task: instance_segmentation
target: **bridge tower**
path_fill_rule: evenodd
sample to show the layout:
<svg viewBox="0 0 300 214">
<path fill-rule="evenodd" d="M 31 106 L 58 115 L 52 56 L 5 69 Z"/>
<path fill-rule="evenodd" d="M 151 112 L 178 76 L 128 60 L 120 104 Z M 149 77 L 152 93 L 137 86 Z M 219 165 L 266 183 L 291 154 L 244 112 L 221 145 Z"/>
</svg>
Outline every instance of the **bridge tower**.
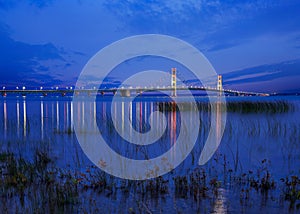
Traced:
<svg viewBox="0 0 300 214">
<path fill-rule="evenodd" d="M 171 77 L 171 82 L 172 92 L 172 96 L 175 97 L 177 96 L 177 90 L 176 92 L 177 87 L 176 80 L 176 68 L 172 68 L 171 71 L 172 72 Z"/>
<path fill-rule="evenodd" d="M 217 89 L 217 90 L 221 92 L 223 89 L 223 87 L 222 84 L 223 86 L 222 81 L 222 75 L 218 75 Z"/>
</svg>

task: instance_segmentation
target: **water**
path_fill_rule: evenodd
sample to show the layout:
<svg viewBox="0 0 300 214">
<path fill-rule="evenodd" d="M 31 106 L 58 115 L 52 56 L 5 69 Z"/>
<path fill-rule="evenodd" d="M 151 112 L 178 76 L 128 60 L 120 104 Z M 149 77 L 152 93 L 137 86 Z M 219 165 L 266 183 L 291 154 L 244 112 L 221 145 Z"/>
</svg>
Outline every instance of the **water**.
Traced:
<svg viewBox="0 0 300 214">
<path fill-rule="evenodd" d="M 188 104 L 184 104 L 185 111 L 180 112 L 169 108 L 170 99 L 159 97 L 145 97 L 139 98 L 130 103 L 124 98 L 119 98 L 112 106 L 110 97 L 98 97 L 97 101 L 82 97 L 79 102 L 74 103 L 71 97 L 28 97 L 12 97 L 0 98 L 0 139 L 2 152 L 10 152 L 31 162 L 33 161 L 36 151 L 45 151 L 54 163 L 55 167 L 75 173 L 79 172 L 85 173 L 87 169 L 94 165 L 84 153 L 79 144 L 73 128 L 75 123 L 81 133 L 87 137 L 93 136 L 92 131 L 88 133 L 86 128 L 94 124 L 110 147 L 119 154 L 126 157 L 141 160 L 154 158 L 172 149 L 181 128 L 191 128 L 196 122 L 200 120 L 199 134 L 195 145 L 188 157 L 178 167 L 162 177 L 168 184 L 168 192 L 164 194 L 141 195 L 134 187 L 126 192 L 118 191 L 110 196 L 103 194 L 99 195 L 91 190 L 83 191 L 79 193 L 80 204 L 72 205 L 77 209 L 92 211 L 99 209 L 114 212 L 126 211 L 145 212 L 150 211 L 155 213 L 166 211 L 177 213 L 182 211 L 197 212 L 213 212 L 218 213 L 247 211 L 248 212 L 264 211 L 271 212 L 289 212 L 289 201 L 283 200 L 280 179 L 300 174 L 300 130 L 299 113 L 300 97 L 228 97 L 226 102 L 237 103 L 249 102 L 254 103 L 271 103 L 283 101 L 289 105 L 289 109 L 276 112 L 270 110 L 269 104 L 261 107 L 262 111 L 241 111 L 237 108 L 229 109 L 225 128 L 221 143 L 217 151 L 209 161 L 203 166 L 198 166 L 198 160 L 207 138 L 210 125 L 214 125 L 217 135 L 221 127 L 218 121 L 213 124 L 210 120 L 212 116 L 204 107 L 200 112 L 199 118 L 194 116 Z M 191 174 L 204 170 L 207 177 L 208 196 L 200 198 L 197 193 L 197 199 L 191 194 L 178 193 L 175 178 L 188 176 L 190 186 Z M 155 143 L 147 146 L 134 145 L 120 137 L 126 133 L 132 135 L 127 119 L 131 122 L 134 131 L 146 133 L 154 129 L 154 134 L 163 129 L 162 117 L 166 118 L 166 130 Z M 267 196 L 254 190 L 247 182 L 253 178 L 260 180 L 269 172 L 277 187 L 269 191 Z M 148 118 L 154 110 L 159 110 L 163 114 L 156 114 L 157 118 L 151 128 Z M 110 177 L 106 174 L 109 179 L 113 180 L 117 187 L 121 188 L 123 180 L 118 178 Z M 220 107 L 216 120 L 222 120 L 225 113 Z M 204 103 L 208 102 L 207 98 L 198 96 L 197 101 Z M 187 124 L 180 125 L 182 118 L 188 118 Z M 30 196 L 24 206 L 30 209 Z M 145 142 L 154 136 L 145 135 Z M 177 98 L 180 102 L 185 103 L 185 98 Z M 101 169 L 93 169 L 97 173 L 102 173 Z M 189 142 L 190 136 L 186 135 L 185 139 Z M 279 105 L 274 108 L 281 109 Z M 91 200 L 87 203 L 88 196 Z M 116 121 L 115 126 L 112 119 Z M 14 207 L 19 205 L 10 205 Z"/>
</svg>

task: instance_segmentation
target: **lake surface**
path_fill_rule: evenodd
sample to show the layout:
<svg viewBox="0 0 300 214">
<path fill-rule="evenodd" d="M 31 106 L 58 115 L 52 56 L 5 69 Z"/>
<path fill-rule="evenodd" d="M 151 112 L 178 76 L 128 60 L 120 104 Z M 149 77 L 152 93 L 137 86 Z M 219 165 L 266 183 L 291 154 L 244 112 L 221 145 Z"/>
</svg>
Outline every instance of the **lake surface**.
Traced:
<svg viewBox="0 0 300 214">
<path fill-rule="evenodd" d="M 284 183 L 280 180 L 293 176 L 300 176 L 300 97 L 226 97 L 227 101 L 234 107 L 228 108 L 225 128 L 219 148 L 210 160 L 203 166 L 198 166 L 198 160 L 207 138 L 209 129 L 212 124 L 210 111 L 200 105 L 207 105 L 208 101 L 206 97 L 196 97 L 200 109 L 199 118 L 193 115 L 185 98 L 178 98 L 178 102 L 185 103 L 184 111 L 180 112 L 176 108 L 170 108 L 173 104 L 169 98 L 155 97 L 140 97 L 129 103 L 126 98 L 118 98 L 115 103 L 111 103 L 112 97 L 98 97 L 96 101 L 83 97 L 78 102 L 73 102 L 71 97 L 11 97 L 0 98 L 0 140 L 2 152 L 11 152 L 17 157 L 21 157 L 30 162 L 34 161 L 36 151 L 45 151 L 55 167 L 75 173 L 86 173 L 87 169 L 93 168 L 94 173 L 103 173 L 100 169 L 96 168 L 83 151 L 80 146 L 74 131 L 74 123 L 80 133 L 88 137 L 94 134 L 86 130 L 92 124 L 97 127 L 102 136 L 112 149 L 122 156 L 139 160 L 155 158 L 173 148 L 181 128 L 192 128 L 193 124 L 200 121 L 200 126 L 196 143 L 191 152 L 183 162 L 173 170 L 162 177 L 163 181 L 167 183 L 168 191 L 162 194 L 150 194 L 150 190 L 143 194 L 131 186 L 139 185 L 138 181 L 132 183 L 104 174 L 107 180 L 113 182 L 116 188 L 114 194 L 98 193 L 90 189 L 80 191 L 78 197 L 80 202 L 63 207 L 69 211 L 110 212 L 147 213 L 151 212 L 156 213 L 164 212 L 175 213 L 187 212 L 222 213 L 230 212 L 237 213 L 243 212 L 250 213 L 261 211 L 268 212 L 296 212 L 296 208 L 291 208 L 290 201 L 286 200 L 283 194 Z M 122 134 L 132 134 L 127 119 L 129 119 L 134 130 L 141 133 L 147 133 L 152 129 L 160 131 L 163 127 L 163 116 L 166 121 L 166 129 L 155 143 L 150 145 L 134 145 L 123 139 Z M 192 195 L 192 191 L 181 189 L 187 179 L 187 186 L 191 187 L 195 173 L 205 177 L 208 190 L 206 196 Z M 19 204 L 17 194 L 13 197 L 16 202 L 12 204 L 2 204 L 2 206 L 31 209 L 30 193 L 28 193 L 25 205 Z M 269 177 L 274 182 L 276 187 L 268 189 L 266 195 L 262 188 L 262 179 Z M 154 124 L 150 127 L 149 116 L 154 111 L 159 111 L 164 114 L 158 114 Z M 216 118 L 222 120 L 224 113 L 221 107 Z M 187 125 L 180 125 L 182 118 L 188 118 Z M 213 124 L 217 130 L 222 129 L 218 125 L 221 121 L 215 121 Z M 127 191 L 119 191 L 125 181 Z M 254 179 L 261 187 L 255 188 Z M 247 103 L 250 107 L 241 107 L 243 103 Z M 257 104 L 256 111 L 251 103 Z M 184 136 L 188 142 L 190 136 Z M 118 126 L 118 132 L 114 126 Z M 149 136 L 143 140 L 149 140 Z"/>
</svg>

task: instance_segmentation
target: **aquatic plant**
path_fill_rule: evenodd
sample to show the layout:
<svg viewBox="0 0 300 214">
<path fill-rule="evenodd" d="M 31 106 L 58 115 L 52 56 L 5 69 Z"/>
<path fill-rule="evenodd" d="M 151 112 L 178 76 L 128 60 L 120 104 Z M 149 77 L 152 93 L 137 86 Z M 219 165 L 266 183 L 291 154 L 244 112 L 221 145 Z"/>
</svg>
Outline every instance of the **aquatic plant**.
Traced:
<svg viewBox="0 0 300 214">
<path fill-rule="evenodd" d="M 277 100 L 279 101 L 227 101 L 225 107 L 225 103 L 211 102 L 213 103 L 203 102 L 196 102 L 199 111 L 203 111 L 207 112 L 211 110 L 216 105 L 220 105 L 220 111 L 225 111 L 229 112 L 242 113 L 244 114 L 249 113 L 273 113 L 271 114 L 280 113 L 284 113 L 296 110 L 295 109 L 295 106 L 291 103 L 287 101 L 283 101 Z M 179 111 L 178 106 L 174 106 L 174 102 L 159 102 L 155 104 L 159 107 L 159 111 Z M 175 104 L 180 105 L 182 111 L 190 111 L 192 107 L 192 104 L 185 102 L 178 102 Z"/>
</svg>

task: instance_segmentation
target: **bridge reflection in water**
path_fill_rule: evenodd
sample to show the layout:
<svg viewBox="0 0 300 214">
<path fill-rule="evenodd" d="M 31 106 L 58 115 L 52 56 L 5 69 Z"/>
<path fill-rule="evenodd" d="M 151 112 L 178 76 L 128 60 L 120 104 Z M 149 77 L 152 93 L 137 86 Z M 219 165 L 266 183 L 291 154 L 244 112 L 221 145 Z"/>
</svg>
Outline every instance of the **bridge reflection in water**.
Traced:
<svg viewBox="0 0 300 214">
<path fill-rule="evenodd" d="M 122 98 L 115 102 L 105 101 L 107 102 L 97 102 L 90 100 L 74 103 L 78 112 L 73 118 L 77 123 L 78 130 L 85 133 L 90 137 L 95 136 L 100 132 L 105 141 L 119 153 L 127 153 L 134 156 L 131 158 L 146 159 L 158 156 L 159 151 L 163 153 L 171 149 L 176 142 L 181 128 L 187 130 L 195 128 L 196 121 L 199 121 L 201 116 L 205 117 L 200 125 L 198 142 L 203 146 L 207 138 L 210 127 L 214 130 L 211 133 L 211 141 L 215 141 L 215 144 L 210 147 L 210 150 L 217 148 L 224 128 L 223 105 L 221 101 L 216 102 L 204 112 L 200 112 L 199 118 L 194 116 L 193 106 L 189 103 L 179 103 L 184 110 L 179 112 L 176 102 L 142 101 L 127 102 L 126 98 Z M 188 118 L 185 123 L 181 124 L 181 117 Z M 185 138 L 187 142 L 190 142 L 192 137 L 187 135 Z M 139 139 L 138 145 L 132 145 L 132 141 Z M 136 139 L 136 132 L 144 134 Z M 162 112 L 159 114 L 150 115 L 156 111 Z M 158 134 L 167 127 L 160 137 Z M 135 151 L 142 151 L 144 152 L 132 154 Z M 211 107 L 214 115 L 211 116 L 210 111 Z M 173 153 L 173 159 L 178 154 Z M 149 146 L 149 149 L 145 149 L 144 146 Z M 143 142 L 153 142 L 148 144 Z M 207 120 L 212 119 L 212 121 Z"/>
<path fill-rule="evenodd" d="M 125 153 L 133 158 L 144 159 L 155 157 L 171 149 L 176 142 L 181 128 L 186 129 L 190 129 L 194 128 L 193 124 L 201 118 L 198 142 L 203 146 L 208 134 L 208 130 L 210 123 L 206 123 L 202 117 L 210 118 L 208 111 L 201 111 L 198 118 L 193 115 L 192 105 L 188 103 L 182 104 L 184 111 L 179 112 L 176 103 L 171 101 L 165 102 L 148 99 L 144 99 L 141 101 L 127 102 L 125 98 L 120 98 L 117 102 L 105 101 L 94 101 L 90 99 L 82 99 L 82 101 L 75 103 L 70 99 L 54 99 L 32 98 L 33 100 L 21 98 L 19 99 L 13 99 L 3 100 L 2 106 L 3 118 L 2 128 L 3 132 L 2 136 L 4 140 L 8 138 L 22 140 L 30 139 L 51 140 L 53 137 L 53 133 L 61 134 L 74 135 L 73 127 L 75 122 L 80 130 L 84 131 L 86 135 L 93 136 L 100 132 L 103 138 L 115 149 L 120 153 Z M 222 133 L 222 103 L 217 101 L 212 110 L 216 112 L 215 121 L 210 121 L 215 128 L 215 139 L 217 143 L 218 139 Z M 135 132 L 146 134 L 140 138 L 140 141 L 153 141 L 153 144 L 139 145 L 133 145 L 121 136 L 127 136 L 130 140 L 131 136 L 135 136 Z M 189 118 L 184 124 L 181 124 L 181 117 Z M 153 114 L 151 122 L 151 113 L 156 111 L 162 112 L 159 114 Z M 190 140 L 190 136 L 184 136 L 188 143 Z M 155 136 L 163 130 L 162 136 Z M 115 126 L 121 128 L 118 133 Z M 173 153 L 173 159 L 178 154 Z M 149 149 L 145 148 L 149 145 Z"/>
<path fill-rule="evenodd" d="M 4 139 L 6 139 L 7 127 L 7 108 L 6 101 L 4 101 L 3 106 L 4 120 Z"/>
<path fill-rule="evenodd" d="M 68 160 L 68 156 L 72 156 L 70 163 L 75 160 L 72 154 L 67 154 L 67 151 L 73 151 L 68 148 L 71 144 L 70 138 L 76 139 L 74 136 L 73 128 L 75 121 L 80 130 L 85 131 L 86 136 L 95 136 L 98 130 L 112 148 L 122 155 L 135 159 L 150 159 L 159 155 L 173 148 L 176 143 L 180 129 L 191 129 L 196 120 L 201 120 L 197 144 L 203 145 L 207 136 L 207 131 L 210 124 L 203 117 L 210 118 L 209 112 L 201 110 L 198 118 L 194 116 L 192 107 L 189 103 L 185 103 L 184 111 L 179 112 L 175 102 L 169 102 L 153 101 L 145 99 L 141 101 L 127 102 L 125 98 L 113 103 L 108 100 L 106 101 L 97 102 L 88 99 L 84 99 L 80 102 L 75 103 L 70 99 L 38 99 L 30 100 L 29 97 L 26 98 L 2 100 L 0 107 L 2 122 L 0 125 L 3 134 L 0 134 L 1 140 L 12 141 L 17 140 L 46 142 L 49 141 L 54 144 L 59 144 L 60 151 L 54 151 L 61 156 L 63 161 Z M 162 136 L 154 143 L 148 146 L 132 145 L 119 136 L 126 133 L 131 137 L 134 131 L 144 133 L 148 133 L 150 129 L 154 129 L 154 132 L 159 131 L 164 128 L 163 117 L 166 119 L 166 129 Z M 220 135 L 222 115 L 222 103 L 218 102 L 214 109 L 217 113 L 216 120 L 211 122 L 216 129 L 216 135 Z M 215 205 L 216 210 L 221 209 L 226 200 L 225 195 L 217 200 Z M 154 114 L 155 118 L 152 122 L 152 128 L 149 120 L 150 114 L 155 111 L 159 111 L 163 114 Z M 120 134 L 115 131 L 112 116 L 122 130 Z M 190 159 L 182 164 L 185 170 L 192 167 Z M 180 123 L 182 117 L 188 118 L 187 123 L 183 124 Z M 173 158 L 181 154 L 176 153 L 172 151 Z M 145 141 L 153 137 L 145 135 Z M 195 157 L 199 157 L 199 151 L 195 151 Z M 62 139 L 70 139 L 66 142 L 61 144 Z M 190 136 L 185 136 L 187 143 L 190 139 Z M 24 144 L 24 151 L 26 146 L 30 144 Z M 195 160 L 194 165 L 198 164 Z"/>
</svg>

